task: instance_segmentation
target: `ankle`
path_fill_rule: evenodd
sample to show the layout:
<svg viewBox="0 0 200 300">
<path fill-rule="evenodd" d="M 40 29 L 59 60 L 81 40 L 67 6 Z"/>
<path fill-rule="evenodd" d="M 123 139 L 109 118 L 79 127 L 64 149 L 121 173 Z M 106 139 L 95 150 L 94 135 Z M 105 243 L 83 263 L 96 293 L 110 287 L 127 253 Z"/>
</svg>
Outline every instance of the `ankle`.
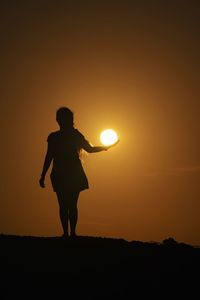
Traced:
<svg viewBox="0 0 200 300">
<path fill-rule="evenodd" d="M 64 232 L 62 236 L 64 237 L 68 237 L 69 236 L 68 232 Z"/>
</svg>

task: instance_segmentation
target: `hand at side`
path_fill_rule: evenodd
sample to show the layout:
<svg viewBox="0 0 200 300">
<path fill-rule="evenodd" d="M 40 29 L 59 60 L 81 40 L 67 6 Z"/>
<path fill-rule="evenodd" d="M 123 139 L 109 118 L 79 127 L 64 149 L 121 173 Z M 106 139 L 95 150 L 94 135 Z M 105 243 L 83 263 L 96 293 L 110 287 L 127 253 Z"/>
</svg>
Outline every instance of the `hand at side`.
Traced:
<svg viewBox="0 0 200 300">
<path fill-rule="evenodd" d="M 44 188 L 45 186 L 45 178 L 43 177 L 41 177 L 39 181 L 39 183 L 40 187 Z"/>
</svg>

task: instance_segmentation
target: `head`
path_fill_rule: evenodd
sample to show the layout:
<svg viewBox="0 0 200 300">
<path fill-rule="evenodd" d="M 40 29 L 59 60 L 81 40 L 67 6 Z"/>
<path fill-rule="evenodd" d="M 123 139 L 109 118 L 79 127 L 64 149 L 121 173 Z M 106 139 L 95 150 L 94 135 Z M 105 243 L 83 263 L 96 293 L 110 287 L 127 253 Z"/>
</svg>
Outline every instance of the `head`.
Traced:
<svg viewBox="0 0 200 300">
<path fill-rule="evenodd" d="M 74 124 L 74 118 L 73 113 L 69 108 L 65 107 L 61 107 L 57 110 L 56 115 L 56 120 L 61 128 L 72 128 Z"/>
</svg>

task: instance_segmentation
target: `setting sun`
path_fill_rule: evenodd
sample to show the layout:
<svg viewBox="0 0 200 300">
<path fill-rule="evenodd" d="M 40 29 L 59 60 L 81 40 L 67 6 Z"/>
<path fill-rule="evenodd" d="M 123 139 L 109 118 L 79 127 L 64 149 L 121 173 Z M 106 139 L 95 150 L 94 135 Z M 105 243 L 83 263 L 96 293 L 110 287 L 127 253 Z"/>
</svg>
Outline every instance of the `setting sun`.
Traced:
<svg viewBox="0 0 200 300">
<path fill-rule="evenodd" d="M 117 142 L 118 138 L 117 133 L 113 130 L 111 129 L 107 129 L 103 131 L 102 132 L 100 135 L 100 141 L 101 141 L 103 145 L 108 146 L 113 144 Z"/>
</svg>

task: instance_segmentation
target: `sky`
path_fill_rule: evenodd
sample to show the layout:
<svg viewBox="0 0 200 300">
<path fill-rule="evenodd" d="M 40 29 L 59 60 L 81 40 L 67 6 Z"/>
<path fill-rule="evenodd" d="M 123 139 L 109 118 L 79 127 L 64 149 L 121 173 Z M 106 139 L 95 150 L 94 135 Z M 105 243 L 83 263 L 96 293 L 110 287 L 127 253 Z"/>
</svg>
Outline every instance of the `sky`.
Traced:
<svg viewBox="0 0 200 300">
<path fill-rule="evenodd" d="M 9 234 L 44 236 L 59 236 L 62 232 L 58 214 L 58 204 L 51 186 L 48 171 L 45 190 L 40 188 L 38 182 L 41 172 L 49 133 L 58 129 L 55 117 L 56 110 L 61 106 L 66 106 L 74 111 L 75 125 L 93 145 L 100 145 L 99 135 L 104 128 L 114 128 L 119 135 L 120 143 L 109 151 L 92 154 L 82 154 L 83 164 L 91 189 L 81 192 L 79 200 L 79 217 L 77 229 L 78 235 L 123 238 L 127 240 L 154 241 L 159 242 L 171 236 L 178 241 L 200 246 L 200 141 L 199 52 L 200 6 L 199 1 L 146 1 L 77 0 L 71 1 L 54 0 L 16 1 L 0 1 L 1 63 L 0 72 L 1 76 L 0 87 L 1 172 L 0 191 L 0 233 Z"/>
</svg>

